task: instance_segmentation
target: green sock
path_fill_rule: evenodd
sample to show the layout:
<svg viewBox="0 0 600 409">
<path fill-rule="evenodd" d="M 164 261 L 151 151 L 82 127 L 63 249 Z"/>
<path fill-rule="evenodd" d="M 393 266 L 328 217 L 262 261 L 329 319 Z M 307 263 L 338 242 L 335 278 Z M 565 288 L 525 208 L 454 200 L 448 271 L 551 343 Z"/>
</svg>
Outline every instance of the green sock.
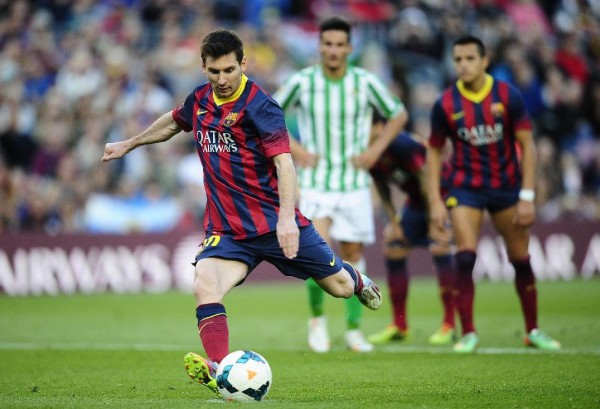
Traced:
<svg viewBox="0 0 600 409">
<path fill-rule="evenodd" d="M 308 297 L 309 306 L 311 313 L 313 317 L 317 317 L 323 315 L 324 310 L 323 306 L 324 302 L 324 292 L 321 288 L 314 280 L 311 278 L 306 281 L 306 285 Z"/>
<path fill-rule="evenodd" d="M 363 311 L 363 306 L 357 296 L 353 296 L 345 300 L 346 318 L 347 327 L 349 330 L 354 329 L 358 329 L 360 325 L 362 317 Z M 365 274 L 366 264 L 364 258 L 361 258 L 358 262 L 351 263 L 360 273 Z"/>
<path fill-rule="evenodd" d="M 347 329 L 350 330 L 354 329 L 358 329 L 360 325 L 363 311 L 363 306 L 360 301 L 356 295 L 353 296 L 345 300 L 346 317 Z"/>
</svg>

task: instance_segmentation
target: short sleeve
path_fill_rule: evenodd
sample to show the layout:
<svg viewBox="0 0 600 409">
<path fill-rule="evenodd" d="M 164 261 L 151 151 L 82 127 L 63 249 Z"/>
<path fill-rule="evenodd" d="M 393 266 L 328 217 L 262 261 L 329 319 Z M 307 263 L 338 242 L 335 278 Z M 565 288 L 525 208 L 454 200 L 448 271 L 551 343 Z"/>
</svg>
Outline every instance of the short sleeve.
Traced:
<svg viewBox="0 0 600 409">
<path fill-rule="evenodd" d="M 184 103 L 177 107 L 172 111 L 172 116 L 175 121 L 185 132 L 190 132 L 193 128 L 193 114 L 195 103 L 195 91 L 189 94 Z"/>
<path fill-rule="evenodd" d="M 528 113 L 526 109 L 524 101 L 519 91 L 513 87 L 510 87 L 508 108 L 511 119 L 514 127 L 514 131 L 523 130 L 531 130 L 532 126 L 530 118 Z"/>
<path fill-rule="evenodd" d="M 264 99 L 253 108 L 252 116 L 256 129 L 262 141 L 266 156 L 272 157 L 282 153 L 287 153 L 291 152 L 290 148 L 288 131 L 285 122 L 284 114 L 280 106 L 271 98 L 265 95 Z"/>
<path fill-rule="evenodd" d="M 437 148 L 440 148 L 444 146 L 447 134 L 449 133 L 448 130 L 447 120 L 442 104 L 441 99 L 438 99 L 435 104 L 431 112 L 431 131 L 429 141 L 430 146 Z"/>
</svg>

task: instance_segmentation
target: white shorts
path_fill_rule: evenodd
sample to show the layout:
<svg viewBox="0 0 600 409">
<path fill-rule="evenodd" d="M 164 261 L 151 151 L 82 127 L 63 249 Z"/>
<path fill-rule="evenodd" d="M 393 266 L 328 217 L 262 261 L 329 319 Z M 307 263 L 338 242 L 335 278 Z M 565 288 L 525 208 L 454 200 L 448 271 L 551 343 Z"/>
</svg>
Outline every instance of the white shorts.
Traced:
<svg viewBox="0 0 600 409">
<path fill-rule="evenodd" d="M 308 218 L 312 220 L 327 218 L 332 219 L 332 225 L 329 234 L 331 238 L 337 241 L 343 241 L 357 243 L 372 244 L 375 240 L 375 230 L 371 192 L 369 188 L 348 192 L 326 192 L 303 188 L 300 193 L 299 210 Z"/>
</svg>

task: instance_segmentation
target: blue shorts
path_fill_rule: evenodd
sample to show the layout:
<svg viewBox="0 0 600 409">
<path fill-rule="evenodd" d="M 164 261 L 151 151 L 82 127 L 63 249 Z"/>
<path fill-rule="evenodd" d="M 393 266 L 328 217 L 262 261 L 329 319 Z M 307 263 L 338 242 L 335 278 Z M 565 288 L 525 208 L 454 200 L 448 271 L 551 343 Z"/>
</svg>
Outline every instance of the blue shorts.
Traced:
<svg viewBox="0 0 600 409">
<path fill-rule="evenodd" d="M 428 234 L 428 220 L 425 209 L 412 207 L 405 205 L 402 211 L 402 216 L 400 224 L 406 240 L 401 244 L 411 247 L 428 247 L 432 242 Z"/>
<path fill-rule="evenodd" d="M 247 275 L 262 262 L 266 261 L 273 265 L 286 276 L 293 276 L 305 280 L 309 278 L 321 279 L 332 275 L 340 271 L 343 267 L 343 261 L 330 247 L 311 224 L 300 228 L 298 255 L 292 259 L 286 258 L 279 244 L 275 231 L 270 233 L 248 239 L 236 240 L 229 236 L 211 235 L 204 240 L 194 262 L 207 258 L 219 258 L 229 260 L 236 260 L 244 263 L 249 267 Z"/>
<path fill-rule="evenodd" d="M 513 189 L 493 189 L 489 188 L 481 189 L 469 189 L 454 187 L 449 187 L 445 205 L 450 209 L 459 206 L 465 206 L 483 210 L 487 209 L 491 214 L 508 208 L 515 205 L 519 199 L 520 186 Z"/>
</svg>

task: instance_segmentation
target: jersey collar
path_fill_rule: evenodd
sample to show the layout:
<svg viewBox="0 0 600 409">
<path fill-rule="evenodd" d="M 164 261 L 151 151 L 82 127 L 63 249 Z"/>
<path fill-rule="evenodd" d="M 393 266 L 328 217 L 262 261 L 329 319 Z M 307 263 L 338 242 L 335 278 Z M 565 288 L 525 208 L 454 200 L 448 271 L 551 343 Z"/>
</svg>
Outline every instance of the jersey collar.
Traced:
<svg viewBox="0 0 600 409">
<path fill-rule="evenodd" d="M 465 88 L 464 84 L 462 80 L 458 80 L 456 84 L 458 89 L 462 96 L 471 101 L 475 103 L 480 103 L 488 95 L 492 88 L 494 80 L 492 76 L 488 74 L 486 74 L 484 86 L 478 92 L 473 92 Z"/>
<path fill-rule="evenodd" d="M 213 89 L 213 96 L 215 103 L 219 106 L 224 104 L 235 100 L 238 99 L 244 90 L 248 79 L 245 75 L 246 74 L 242 74 L 242 76 L 240 84 L 237 90 L 230 97 L 224 98 L 222 99 L 217 97 Z"/>
</svg>

